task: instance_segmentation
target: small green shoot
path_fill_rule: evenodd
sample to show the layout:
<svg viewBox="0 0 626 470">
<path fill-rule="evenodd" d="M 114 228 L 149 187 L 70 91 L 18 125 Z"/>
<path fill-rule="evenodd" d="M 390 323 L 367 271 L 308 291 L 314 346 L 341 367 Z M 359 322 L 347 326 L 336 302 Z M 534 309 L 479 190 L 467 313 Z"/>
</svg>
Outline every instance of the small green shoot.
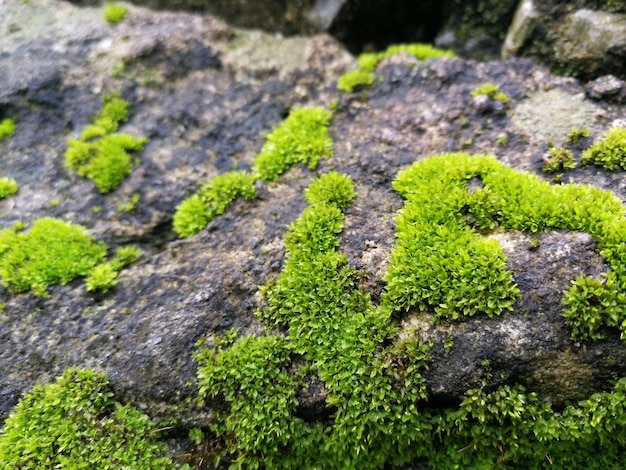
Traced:
<svg viewBox="0 0 626 470">
<path fill-rule="evenodd" d="M 128 13 L 128 8 L 122 5 L 115 3 L 106 3 L 104 9 L 104 18 L 108 23 L 115 24 L 119 23 L 127 17 Z"/>
<path fill-rule="evenodd" d="M 506 105 L 510 104 L 509 103 L 509 97 L 504 93 L 500 89 L 499 85 L 489 82 L 487 82 L 475 88 L 471 93 L 472 97 L 482 96 L 486 96 L 495 101 L 499 101 Z"/>
<path fill-rule="evenodd" d="M 626 169 L 626 128 L 615 127 L 610 129 L 606 132 L 601 140 L 596 142 L 589 148 L 582 153 L 582 162 L 585 164 L 593 164 L 611 170 L 618 168 Z"/>
<path fill-rule="evenodd" d="M 17 127 L 13 119 L 7 118 L 0 121 L 0 142 L 8 138 L 13 135 Z"/>
<path fill-rule="evenodd" d="M 19 186 L 16 180 L 12 178 L 4 177 L 0 177 L 0 200 L 10 197 L 16 194 L 19 190 Z"/>
</svg>

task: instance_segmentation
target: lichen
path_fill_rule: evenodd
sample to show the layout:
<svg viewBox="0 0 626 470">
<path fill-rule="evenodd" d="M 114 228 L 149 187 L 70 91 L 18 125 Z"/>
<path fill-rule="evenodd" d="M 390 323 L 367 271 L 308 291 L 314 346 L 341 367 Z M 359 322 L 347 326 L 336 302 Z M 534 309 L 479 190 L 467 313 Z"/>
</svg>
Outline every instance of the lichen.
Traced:
<svg viewBox="0 0 626 470">
<path fill-rule="evenodd" d="M 155 426 L 148 417 L 129 405 L 124 406 L 114 401 L 106 376 L 90 370 L 68 369 L 53 383 L 37 387 L 25 393 L 5 422 L 4 429 L 0 431 L 0 470 L 57 468 L 78 469 L 82 468 L 103 469 L 139 468 L 160 470 L 189 468 L 174 465 L 170 458 L 164 456 L 164 448 L 157 440 L 158 433 Z"/>
<path fill-rule="evenodd" d="M 101 193 L 107 193 L 117 188 L 124 178 L 130 174 L 134 165 L 129 152 L 141 150 L 147 143 L 147 138 L 138 138 L 122 133 L 114 133 L 118 128 L 120 124 L 128 119 L 130 104 L 117 93 L 112 93 L 104 97 L 102 110 L 94 117 L 93 124 L 88 126 L 82 131 L 79 139 L 69 139 L 65 159 L 68 169 L 75 172 L 79 175 L 91 179 Z"/>
</svg>

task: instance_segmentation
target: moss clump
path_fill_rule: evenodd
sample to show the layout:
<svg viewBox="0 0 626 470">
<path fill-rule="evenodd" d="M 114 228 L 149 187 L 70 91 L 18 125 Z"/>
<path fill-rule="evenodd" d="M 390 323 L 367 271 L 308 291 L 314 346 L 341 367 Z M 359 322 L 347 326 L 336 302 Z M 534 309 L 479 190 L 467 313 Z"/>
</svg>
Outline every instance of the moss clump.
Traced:
<svg viewBox="0 0 626 470">
<path fill-rule="evenodd" d="M 127 17 L 128 13 L 128 8 L 122 5 L 115 3 L 106 3 L 104 10 L 104 19 L 109 23 L 114 24 L 118 23 L 122 21 Z"/>
<path fill-rule="evenodd" d="M 19 186 L 16 180 L 12 178 L 0 177 L 0 199 L 4 199 L 12 196 L 16 194 L 19 190 Z"/>
<path fill-rule="evenodd" d="M 0 231 L 0 275 L 3 285 L 16 292 L 26 291 L 32 289 L 37 295 L 45 295 L 47 286 L 54 284 L 65 284 L 77 277 L 87 275 L 91 269 L 105 258 L 107 246 L 92 239 L 82 227 L 51 218 L 43 218 L 35 221 L 29 231 L 24 233 L 12 228 Z"/>
<path fill-rule="evenodd" d="M 603 139 L 595 143 L 589 148 L 582 153 L 582 160 L 584 164 L 592 164 L 600 166 L 610 170 L 618 168 L 626 169 L 626 128 L 615 127 L 610 129 L 604 134 Z"/>
<path fill-rule="evenodd" d="M 190 236 L 202 230 L 215 217 L 224 213 L 228 207 L 237 197 L 241 196 L 248 200 L 256 199 L 257 195 L 255 185 L 258 180 L 269 181 L 276 179 L 296 163 L 306 163 L 311 169 L 315 169 L 322 158 L 329 158 L 332 154 L 332 143 L 328 131 L 328 126 L 333 114 L 322 108 L 300 108 L 292 111 L 286 120 L 270 134 L 266 136 L 266 143 L 255 159 L 253 172 L 235 171 L 211 179 L 199 192 L 184 200 L 177 208 L 172 227 L 180 237 Z"/>
<path fill-rule="evenodd" d="M 568 134 L 566 138 L 566 143 L 570 145 L 576 144 L 582 139 L 586 138 L 590 136 L 590 130 L 585 128 L 572 128 Z"/>
<path fill-rule="evenodd" d="M 386 58 L 399 54 L 410 54 L 419 60 L 423 60 L 431 58 L 448 58 L 455 57 L 455 54 L 451 51 L 436 48 L 428 44 L 415 43 L 413 44 L 399 44 L 389 46 L 385 51 L 372 53 L 372 52 L 363 53 L 357 58 L 358 66 L 355 70 L 350 71 L 344 74 L 339 78 L 338 85 L 339 90 L 347 92 L 352 92 L 356 87 L 370 85 L 374 82 L 375 78 L 373 73 L 380 62 Z"/>
<path fill-rule="evenodd" d="M 127 121 L 130 104 L 117 93 L 113 93 L 104 97 L 102 110 L 95 117 L 92 125 L 88 126 L 83 130 L 79 139 L 70 139 L 65 156 L 67 168 L 81 176 L 91 179 L 101 193 L 107 193 L 118 187 L 122 180 L 130 174 L 134 165 L 129 152 L 141 150 L 147 143 L 147 138 L 138 138 L 122 133 L 114 134 L 121 122 Z"/>
<path fill-rule="evenodd" d="M 344 219 L 342 211 L 354 197 L 352 184 L 346 176 L 330 173 L 319 178 L 308 188 L 306 196 L 311 204 L 291 226 L 285 240 L 287 252 L 284 270 L 275 282 L 265 287 L 262 292 L 267 305 L 258 314 L 265 323 L 288 331 L 287 336 L 241 337 L 228 349 L 219 346 L 215 349 L 202 348 L 198 354 L 200 394 L 204 398 L 223 397 L 226 406 L 213 426 L 213 431 L 228 438 L 228 446 L 223 457 L 244 468 L 297 468 L 362 469 L 381 468 L 385 462 L 400 464 L 409 460 L 425 443 L 426 415 L 421 414 L 416 406 L 427 397 L 421 373 L 427 362 L 428 348 L 413 339 L 395 342 L 391 347 L 385 342 L 396 337 L 386 310 L 373 307 L 366 293 L 358 289 L 355 274 L 349 267 L 344 256 L 336 252 Z M 305 421 L 297 415 L 297 391 L 312 377 L 319 377 L 327 392 L 327 407 L 334 410 L 328 423 Z M 307 361 L 291 373 L 298 357 Z M 404 364 L 392 371 L 394 363 Z"/>
<path fill-rule="evenodd" d="M 341 91 L 347 92 L 349 93 L 360 87 L 364 87 L 372 85 L 375 80 L 375 75 L 371 72 L 359 69 L 355 69 L 344 74 L 338 79 L 337 88 Z"/>
<path fill-rule="evenodd" d="M 454 318 L 481 313 L 496 315 L 511 308 L 517 294 L 499 244 L 480 236 L 478 231 L 497 227 L 534 233 L 547 230 L 568 230 L 588 233 L 598 240 L 601 255 L 607 260 L 611 270 L 598 278 L 582 276 L 573 281 L 572 286 L 564 295 L 564 317 L 572 328 L 574 337 L 598 338 L 603 326 L 617 327 L 624 331 L 626 319 L 626 218 L 623 203 L 612 193 L 582 184 L 552 186 L 533 175 L 518 172 L 498 162 L 494 157 L 459 154 L 444 154 L 418 163 L 399 174 L 393 186 L 408 200 L 396 219 L 398 241 L 393 252 L 388 273 L 385 299 L 395 310 L 402 311 L 410 308 L 433 309 L 438 317 Z M 467 181 L 479 177 L 484 187 L 472 191 L 468 188 Z"/>
<path fill-rule="evenodd" d="M 333 151 L 333 144 L 328 132 L 328 127 L 332 118 L 332 113 L 322 108 L 301 108 L 293 110 L 284 122 L 271 133 L 265 137 L 266 142 L 254 161 L 254 172 L 262 181 L 272 181 L 282 174 L 295 164 L 300 163 L 306 164 L 310 169 L 315 169 L 322 158 L 329 158 Z"/>
<path fill-rule="evenodd" d="M 155 426 L 148 417 L 129 406 L 123 406 L 113 401 L 106 376 L 89 370 L 67 369 L 55 383 L 36 387 L 25 394 L 5 422 L 4 428 L 0 433 L 0 470 L 57 468 L 72 469 L 108 469 L 135 468 L 159 470 L 181 468 L 174 465 L 169 458 L 163 456 L 165 450 L 156 440 Z"/>
<path fill-rule="evenodd" d="M 487 82 L 475 88 L 471 93 L 472 97 L 482 96 L 486 96 L 493 100 L 503 102 L 501 103 L 509 105 L 509 97 L 504 93 L 500 90 L 499 85 L 493 83 Z"/>
<path fill-rule="evenodd" d="M 551 147 L 548 152 L 543 161 L 543 171 L 549 173 L 560 172 L 574 169 L 576 166 L 576 162 L 571 151 L 561 147 Z"/>
<path fill-rule="evenodd" d="M 290 227 L 285 240 L 286 254 L 285 266 L 277 280 L 261 289 L 265 305 L 258 315 L 268 327 L 282 331 L 285 335 L 235 338 L 231 332 L 210 347 L 202 346 L 196 355 L 201 398 L 219 403 L 212 431 L 225 439 L 226 449 L 215 459 L 238 468 L 283 468 L 376 469 L 399 466 L 418 459 L 428 467 L 444 470 L 464 468 L 623 468 L 626 462 L 623 452 L 626 439 L 626 378 L 619 381 L 612 392 L 596 394 L 576 406 L 570 405 L 558 413 L 520 386 L 502 386 L 491 393 L 470 389 L 458 409 L 428 410 L 425 382 L 421 374 L 428 364 L 428 348 L 414 338 L 399 339 L 390 319 L 399 304 L 389 295 L 377 309 L 358 287 L 355 275 L 337 249 L 344 220 L 342 211 L 352 198 L 348 177 L 333 173 L 315 180 L 306 192 L 310 205 Z M 533 232 L 550 228 L 583 229 L 608 242 L 602 224 L 616 218 L 619 201 L 608 193 L 584 185 L 552 187 L 535 176 L 511 170 L 492 157 L 448 154 L 418 163 L 399 175 L 394 186 L 408 201 L 398 217 L 398 241 L 391 263 L 398 263 L 402 249 L 408 257 L 420 250 L 442 251 L 441 239 L 424 248 L 419 240 L 429 223 L 461 258 L 475 246 L 469 235 L 481 238 L 468 227 L 494 225 Z M 298 391 L 313 380 L 323 382 L 329 419 L 317 422 L 304 421 L 298 413 Z M 493 288 L 505 294 L 505 308 L 515 295 L 508 272 L 498 264 L 501 254 L 496 245 L 489 245 L 488 256 L 495 258 L 494 273 L 474 271 L 473 285 L 479 291 Z M 473 310 L 496 314 L 498 296 L 482 296 L 486 306 Z M 405 278 L 407 305 L 416 297 L 415 278 Z M 466 187 L 468 179 L 481 177 L 485 188 L 471 191 Z M 430 285 L 441 283 L 431 266 L 413 266 L 431 272 Z M 461 264 L 454 275 L 464 276 L 466 266 Z M 460 227 L 466 227 L 471 234 L 463 234 Z M 444 280 L 450 290 L 457 286 Z M 417 232 L 406 229 L 417 224 Z"/>
<path fill-rule="evenodd" d="M 231 203 L 238 197 L 243 197 L 248 200 L 256 199 L 257 195 L 255 185 L 256 178 L 247 172 L 230 172 L 213 178 L 195 194 L 181 203 L 177 208 L 173 221 L 173 227 L 177 234 L 182 237 L 190 236 L 205 228 L 210 221 L 217 216 L 223 214 Z"/>
<path fill-rule="evenodd" d="M 0 141 L 4 140 L 13 135 L 16 129 L 16 125 L 13 119 L 7 118 L 0 121 Z"/>
</svg>

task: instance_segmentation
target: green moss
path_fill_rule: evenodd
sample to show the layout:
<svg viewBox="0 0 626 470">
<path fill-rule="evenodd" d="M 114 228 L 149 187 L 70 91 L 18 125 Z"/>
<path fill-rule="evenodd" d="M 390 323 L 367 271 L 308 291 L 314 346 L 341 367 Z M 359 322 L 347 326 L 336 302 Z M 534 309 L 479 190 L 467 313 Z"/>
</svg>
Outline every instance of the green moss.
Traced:
<svg viewBox="0 0 626 470">
<path fill-rule="evenodd" d="M 65 284 L 77 277 L 87 275 L 90 270 L 104 259 L 107 249 L 105 245 L 92 239 L 82 227 L 51 218 L 35 220 L 29 232 L 18 232 L 14 227 L 0 231 L 0 275 L 3 284 L 16 292 L 26 291 L 32 289 L 37 295 L 45 295 L 47 286 L 54 284 Z"/>
<path fill-rule="evenodd" d="M 626 170 L 626 128 L 615 127 L 610 129 L 604 134 L 603 139 L 595 143 L 589 148 L 582 153 L 582 160 L 584 164 L 592 164 L 600 166 L 610 170 L 620 167 Z"/>
<path fill-rule="evenodd" d="M 277 178 L 296 163 L 305 163 L 312 169 L 316 168 L 321 158 L 329 158 L 332 154 L 332 142 L 328 133 L 328 126 L 333 114 L 322 108 L 302 108 L 293 110 L 285 121 L 266 137 L 266 142 L 261 151 L 255 158 L 253 172 L 235 171 L 215 177 L 202 187 L 199 192 L 184 200 L 177 208 L 172 227 L 180 237 L 190 236 L 202 230 L 213 218 L 224 213 L 228 207 L 236 198 L 241 196 L 248 200 L 256 199 L 257 195 L 255 185 L 258 180 L 271 181 Z"/>
<path fill-rule="evenodd" d="M 97 265 L 90 270 L 85 280 L 88 291 L 100 291 L 104 293 L 108 292 L 111 288 L 115 287 L 118 273 L 114 266 L 111 262 L 106 262 Z"/>
<path fill-rule="evenodd" d="M 332 113 L 322 108 L 302 108 L 294 109 L 283 123 L 271 133 L 265 137 L 266 141 L 260 152 L 256 157 L 254 163 L 254 172 L 262 181 L 271 181 L 277 178 L 295 164 L 300 163 L 306 164 L 310 169 L 315 169 L 322 158 L 329 158 L 333 152 L 331 140 L 328 131 L 328 127 L 332 118 Z"/>
<path fill-rule="evenodd" d="M 215 341 L 212 349 L 202 346 L 196 356 L 201 397 L 217 407 L 212 431 L 225 440 L 225 451 L 215 458 L 239 468 L 286 468 L 374 469 L 398 466 L 417 460 L 439 470 L 470 468 L 569 468 L 618 469 L 626 464 L 622 449 L 626 443 L 626 378 L 618 382 L 612 392 L 596 394 L 575 406 L 571 404 L 558 413 L 520 386 L 503 386 L 494 391 L 469 390 L 459 408 L 436 411 L 425 408 L 427 393 L 422 373 L 428 364 L 428 348 L 413 337 L 399 337 L 390 320 L 396 311 L 417 308 L 453 318 L 480 313 L 495 315 L 511 308 L 517 294 L 499 245 L 480 236 L 480 232 L 498 227 L 529 232 L 558 229 L 588 232 L 598 240 L 604 256 L 615 273 L 587 286 L 587 293 L 602 289 L 619 295 L 609 299 L 608 306 L 625 305 L 622 260 L 626 260 L 626 223 L 623 204 L 611 193 L 583 185 L 551 186 L 535 176 L 510 169 L 492 157 L 448 154 L 423 160 L 399 174 L 393 186 L 407 200 L 396 221 L 398 231 L 388 277 L 388 291 L 378 309 L 358 286 L 355 274 L 337 249 L 344 220 L 342 212 L 354 198 L 348 178 L 335 173 L 319 177 L 305 192 L 310 205 L 290 227 L 285 239 L 286 257 L 284 268 L 276 280 L 260 290 L 264 305 L 257 315 L 273 331 L 284 332 L 279 336 L 244 337 Z M 314 380 L 323 382 L 329 419 L 308 423 L 299 416 L 298 391 Z M 572 325 L 585 320 L 586 307 L 567 319 Z M 479 178 L 484 186 L 469 190 L 468 181 Z M 606 306 L 602 296 L 589 304 Z"/>
<path fill-rule="evenodd" d="M 19 186 L 16 180 L 12 178 L 0 177 L 0 199 L 4 199 L 12 196 L 16 194 L 19 190 Z"/>
<path fill-rule="evenodd" d="M 573 145 L 579 142 L 581 139 L 589 137 L 590 133 L 590 130 L 585 128 L 572 128 L 568 134 L 566 138 L 566 144 Z"/>
<path fill-rule="evenodd" d="M 19 469 L 50 469 L 54 468 L 73 469 L 108 469 L 135 468 L 160 470 L 178 468 L 164 455 L 164 449 L 156 440 L 155 426 L 148 417 L 129 406 L 123 406 L 113 401 L 106 376 L 89 370 L 67 369 L 55 383 L 36 387 L 25 394 L 7 419 L 4 428 L 0 433 L 0 469 L 10 470 Z"/>
<path fill-rule="evenodd" d="M 208 223 L 215 217 L 224 213 L 232 202 L 239 197 L 243 197 L 248 200 L 256 199 L 257 195 L 255 185 L 256 177 L 244 171 L 234 171 L 213 178 L 195 194 L 181 203 L 177 208 L 173 221 L 173 227 L 177 234 L 182 237 L 190 236 L 205 228 Z"/>
<path fill-rule="evenodd" d="M 123 179 L 131 173 L 134 164 L 129 152 L 141 150 L 147 143 L 147 138 L 137 138 L 123 133 L 113 134 L 118 128 L 120 124 L 128 119 L 130 104 L 117 93 L 113 93 L 104 97 L 102 110 L 94 117 L 93 124 L 83 130 L 79 139 L 69 139 L 65 158 L 67 168 L 81 176 L 91 179 L 101 193 L 107 193 L 117 188 Z"/>
<path fill-rule="evenodd" d="M 479 235 L 479 231 L 498 227 L 534 233 L 547 230 L 568 230 L 588 233 L 598 240 L 601 255 L 607 260 L 611 270 L 599 278 L 579 277 L 564 295 L 564 317 L 571 327 L 574 337 L 599 337 L 601 326 L 617 327 L 623 331 L 626 325 L 626 221 L 624 206 L 612 193 L 585 185 L 552 186 L 533 175 L 521 173 L 505 166 L 492 157 L 461 154 L 445 154 L 416 164 L 399 174 L 393 186 L 408 200 L 396 219 L 397 239 L 387 275 L 387 291 L 384 299 L 394 310 L 403 311 L 411 308 L 432 309 L 438 317 L 452 318 L 479 313 L 497 315 L 512 308 L 517 292 L 498 244 Z M 480 178 L 484 187 L 471 191 L 466 184 L 470 178 Z"/>
<path fill-rule="evenodd" d="M 136 208 L 141 199 L 141 195 L 138 193 L 134 193 L 131 197 L 131 199 L 126 203 L 120 204 L 117 206 L 118 212 L 123 213 L 129 213 L 133 212 Z"/>
<path fill-rule="evenodd" d="M 16 129 L 16 125 L 13 119 L 7 118 L 0 121 L 0 141 L 4 140 L 13 135 Z"/>
<path fill-rule="evenodd" d="M 353 185 L 349 177 L 340 173 L 334 171 L 323 175 L 316 179 L 305 191 L 305 197 L 309 204 L 313 206 L 318 203 L 326 203 L 336 207 L 340 210 L 344 210 L 352 204 L 354 200 L 354 190 Z"/>
<path fill-rule="evenodd" d="M 413 44 L 399 44 L 389 46 L 385 51 L 379 52 L 368 52 L 360 54 L 357 60 L 358 64 L 357 68 L 342 75 L 338 81 L 338 89 L 347 92 L 352 92 L 358 87 L 371 85 L 374 81 L 375 77 L 373 73 L 380 62 L 386 58 L 399 54 L 410 54 L 419 60 L 423 60 L 431 58 L 446 58 L 456 57 L 452 51 L 439 49 L 427 44 L 415 43 Z"/>
<path fill-rule="evenodd" d="M 509 97 L 505 93 L 501 92 L 499 86 L 493 83 L 487 82 L 475 88 L 471 93 L 472 97 L 482 96 L 486 96 L 493 100 L 503 102 L 501 103 L 508 104 L 509 102 Z"/>
<path fill-rule="evenodd" d="M 348 92 L 349 93 L 360 87 L 368 86 L 373 84 L 375 80 L 375 75 L 371 72 L 359 69 L 355 69 L 342 75 L 338 80 L 337 87 L 340 91 Z"/>
<path fill-rule="evenodd" d="M 576 162 L 571 151 L 561 147 L 551 147 L 548 151 L 548 153 L 544 159 L 543 171 L 549 173 L 571 170 L 576 167 Z"/>
<path fill-rule="evenodd" d="M 288 331 L 288 336 L 242 337 L 228 349 L 201 349 L 198 354 L 200 394 L 205 399 L 223 398 L 227 406 L 213 426 L 213 432 L 229 437 L 229 444 L 223 457 L 245 468 L 320 468 L 361 469 L 380 468 L 386 462 L 400 463 L 408 461 L 424 443 L 425 417 L 414 406 L 426 397 L 424 382 L 419 373 L 425 366 L 428 355 L 427 348 L 415 340 L 399 341 L 389 348 L 384 341 L 396 337 L 386 311 L 374 307 L 366 294 L 358 289 L 356 279 L 345 258 L 335 251 L 343 224 L 342 210 L 354 198 L 352 185 L 346 176 L 331 173 L 316 180 L 306 192 L 310 204 L 301 217 L 291 225 L 285 241 L 287 256 L 284 270 L 275 282 L 262 290 L 266 305 L 258 314 L 265 323 Z M 309 423 L 297 416 L 297 392 L 311 376 L 317 376 L 326 386 L 328 408 L 336 408 L 330 423 Z M 299 356 L 307 361 L 291 373 Z M 388 366 L 395 362 L 403 364 L 391 374 Z"/>
<path fill-rule="evenodd" d="M 118 23 L 122 21 L 127 17 L 128 13 L 128 8 L 122 5 L 115 3 L 106 3 L 104 10 L 104 19 L 109 23 L 114 24 Z"/>
</svg>

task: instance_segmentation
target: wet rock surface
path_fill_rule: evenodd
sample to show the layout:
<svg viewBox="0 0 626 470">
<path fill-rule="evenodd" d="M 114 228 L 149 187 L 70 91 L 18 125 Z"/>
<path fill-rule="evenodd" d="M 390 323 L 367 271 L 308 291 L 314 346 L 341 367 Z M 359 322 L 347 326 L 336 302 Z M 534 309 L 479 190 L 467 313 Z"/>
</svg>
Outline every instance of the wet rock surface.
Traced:
<svg viewBox="0 0 626 470">
<path fill-rule="evenodd" d="M 542 159 L 550 144 L 563 145 L 569 128 L 583 125 L 597 139 L 625 110 L 609 93 L 585 98 L 585 87 L 573 79 L 557 77 L 526 59 L 484 63 L 457 59 L 418 61 L 404 55 L 381 62 L 373 87 L 347 95 L 336 91 L 336 78 L 355 63 L 339 42 L 325 35 L 279 40 L 263 47 L 264 33 L 237 30 L 207 15 L 159 12 L 131 6 L 129 19 L 114 27 L 104 23 L 100 7 L 80 8 L 52 1 L 0 5 L 1 26 L 8 32 L 12 19 L 28 16 L 38 20 L 4 36 L 0 44 L 0 117 L 13 117 L 19 126 L 14 136 L 0 143 L 1 173 L 19 181 L 19 194 L 0 202 L 1 227 L 51 216 L 80 224 L 112 248 L 133 243 L 143 248 L 141 261 L 121 272 L 117 287 L 105 295 L 87 292 L 83 280 L 49 288 L 50 299 L 0 290 L 0 404 L 0 420 L 6 417 L 25 389 L 50 381 L 68 367 L 91 367 L 108 374 L 117 400 L 132 403 L 156 417 L 176 417 L 186 426 L 206 425 L 211 413 L 185 401 L 196 396 L 194 353 L 198 339 L 210 339 L 231 328 L 257 335 L 265 328 L 254 314 L 259 307 L 258 288 L 277 276 L 284 261 L 283 236 L 306 205 L 302 192 L 315 175 L 333 168 L 352 177 L 358 198 L 348 210 L 340 248 L 375 303 L 379 303 L 395 233 L 394 216 L 404 202 L 391 186 L 397 172 L 426 157 L 445 152 L 490 153 L 514 168 L 552 179 L 542 173 Z M 561 293 L 579 273 L 597 275 L 607 269 L 590 235 L 557 231 L 535 235 L 495 232 L 521 293 L 513 311 L 498 318 L 475 317 L 457 322 L 434 322 L 430 315 L 411 312 L 396 320 L 399 328 L 433 343 L 430 368 L 425 375 L 434 407 L 458 402 L 467 389 L 519 383 L 559 406 L 610 388 L 612 381 L 626 374 L 626 347 L 613 329 L 600 341 L 573 341 L 562 317 Z M 209 178 L 235 168 L 249 169 L 267 134 L 297 105 L 336 107 L 330 131 L 334 141 L 334 156 L 315 171 L 296 166 L 271 185 L 258 184 L 259 198 L 253 202 L 239 201 L 196 236 L 177 241 L 170 225 L 176 206 Z M 133 104 L 134 112 L 121 131 L 151 139 L 130 177 L 114 192 L 101 196 L 90 182 L 66 171 L 63 158 L 68 138 L 76 136 L 100 107 L 102 94 L 119 89 Z M 626 200 L 625 173 L 581 167 L 562 176 L 563 183 L 591 183 Z M 478 105 L 470 92 L 484 82 L 496 82 L 510 99 L 509 107 Z M 303 414 L 323 413 L 324 386 L 314 376 L 302 394 Z M 136 193 L 141 197 L 133 212 L 118 209 Z"/>
</svg>

